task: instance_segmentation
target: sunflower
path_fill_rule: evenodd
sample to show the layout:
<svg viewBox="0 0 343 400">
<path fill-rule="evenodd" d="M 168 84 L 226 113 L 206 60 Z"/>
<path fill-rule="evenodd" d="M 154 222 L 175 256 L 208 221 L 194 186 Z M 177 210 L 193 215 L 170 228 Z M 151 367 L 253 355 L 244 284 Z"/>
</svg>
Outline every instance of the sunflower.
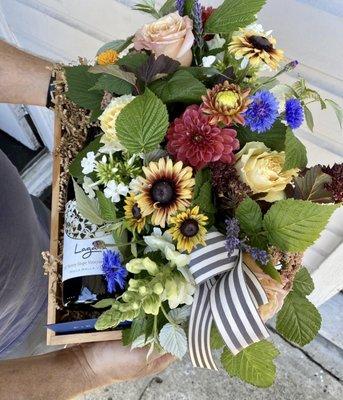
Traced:
<svg viewBox="0 0 343 400">
<path fill-rule="evenodd" d="M 239 34 L 233 37 L 227 49 L 238 59 L 245 57 L 249 60 L 252 67 L 257 67 L 262 63 L 268 65 L 271 69 L 275 70 L 284 56 L 283 51 L 275 48 L 276 40 L 270 35 L 262 31 L 246 30 L 241 29 Z"/>
<path fill-rule="evenodd" d="M 134 193 L 130 193 L 129 196 L 126 197 L 125 202 L 124 208 L 125 212 L 125 218 L 129 226 L 132 230 L 136 230 L 139 234 L 145 226 L 146 218 L 142 216 L 142 214 L 137 202 L 136 197 Z"/>
<path fill-rule="evenodd" d="M 215 125 L 221 122 L 225 125 L 230 125 L 233 123 L 244 124 L 244 118 L 243 114 L 246 110 L 251 101 L 248 97 L 250 93 L 250 89 L 242 90 L 237 84 L 230 84 L 227 80 L 224 83 L 215 85 L 212 89 L 207 90 L 207 94 L 202 97 L 203 103 L 201 107 L 202 112 L 211 116 L 209 123 Z"/>
<path fill-rule="evenodd" d="M 187 251 L 189 254 L 195 246 L 199 244 L 206 245 L 205 241 L 206 229 L 204 226 L 209 218 L 204 215 L 199 213 L 199 206 L 196 206 L 191 209 L 190 208 L 171 217 L 169 221 L 171 227 L 168 231 L 172 236 L 175 241 L 177 241 L 177 249 L 180 251 Z"/>
<path fill-rule="evenodd" d="M 192 176 L 193 172 L 191 167 L 183 167 L 183 163 L 180 161 L 174 164 L 171 159 L 166 159 L 162 158 L 157 162 L 150 162 L 148 166 L 142 168 L 146 178 L 142 178 L 142 191 L 136 197 L 138 204 L 143 216 L 151 215 L 153 225 L 158 225 L 164 228 L 167 220 L 174 213 L 187 207 L 190 203 L 192 196 L 192 192 L 195 182 Z"/>
</svg>

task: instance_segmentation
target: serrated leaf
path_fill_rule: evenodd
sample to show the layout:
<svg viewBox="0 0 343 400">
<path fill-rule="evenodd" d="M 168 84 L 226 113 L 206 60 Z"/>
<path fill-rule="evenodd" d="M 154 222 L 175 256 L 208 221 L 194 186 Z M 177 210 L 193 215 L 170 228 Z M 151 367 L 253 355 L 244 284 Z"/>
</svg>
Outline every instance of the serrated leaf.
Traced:
<svg viewBox="0 0 343 400">
<path fill-rule="evenodd" d="M 307 163 L 307 153 L 306 148 L 300 140 L 293 134 L 292 130 L 288 128 L 286 132 L 285 145 L 285 162 L 283 168 L 284 171 L 296 168 L 302 169 L 306 167 Z"/>
<path fill-rule="evenodd" d="M 213 201 L 212 187 L 211 180 L 211 174 L 209 169 L 202 169 L 196 173 L 195 178 L 195 185 L 193 198 L 192 205 L 198 205 L 201 213 L 205 214 L 209 218 L 207 223 L 212 226 L 215 211 L 215 207 Z"/>
<path fill-rule="evenodd" d="M 312 113 L 309 108 L 305 105 L 303 105 L 304 113 L 306 122 L 309 129 L 313 132 L 314 128 L 314 122 Z"/>
<path fill-rule="evenodd" d="M 168 314 L 171 319 L 177 324 L 181 324 L 185 322 L 189 317 L 191 312 L 191 306 L 185 305 L 185 306 L 178 308 L 177 308 L 170 310 Z"/>
<path fill-rule="evenodd" d="M 343 109 L 334 101 L 330 99 L 325 99 L 325 102 L 330 105 L 333 109 L 335 113 L 339 123 L 340 127 L 341 128 L 342 128 L 343 122 Z"/>
<path fill-rule="evenodd" d="M 73 177 L 81 179 L 85 175 L 82 173 L 81 160 L 86 156 L 88 152 L 92 152 L 97 153 L 97 152 L 100 148 L 102 145 L 100 141 L 101 136 L 98 136 L 83 149 L 80 151 L 69 166 L 68 169 L 69 172 Z"/>
<path fill-rule="evenodd" d="M 296 291 L 291 291 L 287 296 L 281 310 L 277 315 L 276 324 L 276 328 L 279 333 L 287 339 L 301 346 L 304 346 L 313 340 L 319 331 L 321 324 L 321 318 L 320 314 L 314 305 L 305 297 L 300 295 Z"/>
<path fill-rule="evenodd" d="M 239 378 L 246 382 L 258 387 L 265 388 L 271 386 L 275 380 L 276 370 L 275 364 L 273 362 L 279 353 L 272 343 L 265 340 L 255 343 L 244 349 L 235 356 L 226 348 L 224 350 L 221 357 L 221 361 L 222 365 L 229 375 Z"/>
<path fill-rule="evenodd" d="M 266 146 L 272 150 L 281 151 L 285 150 L 285 139 L 286 131 L 287 127 L 278 120 L 277 120 L 269 131 L 262 134 L 258 134 L 253 132 L 246 126 L 236 126 L 235 129 L 237 132 L 237 137 L 240 143 L 241 149 L 247 143 L 252 141 L 256 141 L 263 142 Z"/>
<path fill-rule="evenodd" d="M 213 323 L 211 328 L 210 341 L 210 345 L 212 349 L 218 350 L 223 349 L 224 346 L 225 348 L 225 343 L 221 335 L 220 334 L 218 329 L 216 325 Z"/>
<path fill-rule="evenodd" d="M 102 191 L 97 191 L 97 196 L 99 207 L 101 217 L 106 221 L 112 222 L 116 221 L 116 209 L 115 205 L 110 199 L 106 198 Z"/>
<path fill-rule="evenodd" d="M 161 74 L 170 74 L 175 72 L 179 68 L 180 64 L 179 62 L 168 57 L 164 55 L 159 55 L 156 59 L 154 54 L 151 54 L 147 61 L 137 69 L 137 75 L 141 80 L 147 84 L 153 81 L 156 75 Z"/>
<path fill-rule="evenodd" d="M 112 298 L 107 298 L 109 299 L 103 299 L 97 302 L 96 304 L 92 305 L 92 307 L 101 309 L 102 308 L 106 308 L 112 306 L 115 302 L 116 304 L 116 300 Z"/>
<path fill-rule="evenodd" d="M 122 145 L 131 153 L 147 152 L 155 149 L 163 139 L 168 129 L 168 115 L 166 107 L 150 90 L 146 89 L 144 94 L 136 97 L 133 101 L 123 108 L 118 117 L 116 123 L 117 136 Z"/>
<path fill-rule="evenodd" d="M 73 179 L 74 193 L 75 191 L 76 207 L 77 209 L 84 218 L 97 225 L 102 225 L 106 221 L 100 216 L 98 204 L 97 200 L 89 198 L 75 181 Z"/>
<path fill-rule="evenodd" d="M 240 227 L 248 236 L 255 235 L 261 231 L 262 227 L 262 212 L 257 202 L 256 202 L 249 197 L 246 197 L 239 205 L 236 210 L 235 215 L 239 222 Z"/>
<path fill-rule="evenodd" d="M 132 35 L 125 40 L 116 40 L 109 42 L 105 44 L 98 50 L 97 55 L 107 50 L 114 50 L 118 52 L 119 53 L 121 52 L 131 44 L 133 37 Z"/>
<path fill-rule="evenodd" d="M 325 188 L 326 185 L 331 183 L 332 179 L 328 174 L 324 173 L 319 165 L 317 165 L 307 170 L 304 176 L 299 176 L 294 178 L 294 198 L 299 199 L 305 200 L 309 200 L 313 202 L 322 203 L 328 203 L 332 202 L 332 196 L 330 192 Z"/>
<path fill-rule="evenodd" d="M 178 70 L 171 78 L 167 79 L 160 79 L 155 81 L 148 86 L 164 103 L 178 102 L 185 103 L 196 103 L 201 101 L 201 96 L 206 93 L 206 87 L 197 79 L 193 77 L 193 75 L 186 71 L 182 70 Z"/>
<path fill-rule="evenodd" d="M 123 71 L 120 67 L 119 65 L 96 65 L 89 68 L 89 72 L 93 74 L 108 74 L 125 81 L 131 84 L 131 85 L 135 85 L 136 81 L 136 78 L 134 74 L 130 72 Z"/>
<path fill-rule="evenodd" d="M 66 93 L 66 96 L 80 107 L 91 110 L 99 109 L 103 96 L 103 91 L 98 90 L 94 90 L 90 91 L 91 87 L 92 89 L 96 83 L 98 78 L 89 72 L 89 67 L 85 65 L 80 65 L 78 66 L 68 67 L 64 67 L 65 74 L 67 82 L 68 90 Z"/>
<path fill-rule="evenodd" d="M 187 350 L 187 338 L 184 330 L 180 326 L 168 323 L 164 325 L 159 334 L 159 340 L 160 344 L 165 351 L 171 354 L 180 359 L 186 354 Z"/>
<path fill-rule="evenodd" d="M 298 293 L 299 295 L 306 296 L 310 295 L 314 289 L 314 284 L 311 276 L 307 268 L 303 267 L 296 273 L 293 283 L 293 285 L 292 290 Z"/>
<path fill-rule="evenodd" d="M 264 225 L 267 235 L 269 243 L 284 251 L 296 252 L 300 252 L 304 251 L 315 242 L 326 225 L 333 212 L 339 206 L 335 205 L 322 205 L 308 201 L 289 199 L 282 200 L 272 205 L 264 217 Z"/>
<path fill-rule="evenodd" d="M 132 344 L 136 339 L 142 335 L 145 337 L 146 328 L 147 322 L 147 318 L 142 312 L 138 317 L 133 320 L 130 328 L 125 330 L 123 333 L 122 340 L 124 346 L 127 346 Z"/>
<path fill-rule="evenodd" d="M 214 11 L 207 21 L 205 27 L 205 32 L 208 33 L 229 34 L 252 23 L 256 20 L 256 15 L 265 4 L 265 0 L 225 0 L 223 4 Z"/>
<path fill-rule="evenodd" d="M 91 90 L 100 90 L 105 91 L 119 95 L 131 94 L 132 92 L 132 88 L 133 88 L 131 84 L 119 78 L 112 76 L 113 75 L 103 74 L 98 80 L 94 86 Z"/>
<path fill-rule="evenodd" d="M 118 65 L 119 65 L 124 69 L 131 72 L 136 73 L 139 67 L 144 64 L 147 60 L 148 59 L 148 55 L 144 52 L 131 52 L 126 55 L 118 60 Z"/>
</svg>

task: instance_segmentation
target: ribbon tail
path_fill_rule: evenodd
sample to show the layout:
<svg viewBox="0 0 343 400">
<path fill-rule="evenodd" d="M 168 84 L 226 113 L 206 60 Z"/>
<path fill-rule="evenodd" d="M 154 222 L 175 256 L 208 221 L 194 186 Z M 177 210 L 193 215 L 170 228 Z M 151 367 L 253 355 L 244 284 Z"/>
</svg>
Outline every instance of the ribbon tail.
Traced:
<svg viewBox="0 0 343 400">
<path fill-rule="evenodd" d="M 188 335 L 189 347 L 190 356 L 193 366 L 203 368 L 214 370 L 218 370 L 218 369 L 213 359 L 210 343 L 210 335 L 213 318 L 210 305 L 210 285 L 208 281 L 206 283 L 199 285 L 196 290 L 191 312 Z"/>
</svg>

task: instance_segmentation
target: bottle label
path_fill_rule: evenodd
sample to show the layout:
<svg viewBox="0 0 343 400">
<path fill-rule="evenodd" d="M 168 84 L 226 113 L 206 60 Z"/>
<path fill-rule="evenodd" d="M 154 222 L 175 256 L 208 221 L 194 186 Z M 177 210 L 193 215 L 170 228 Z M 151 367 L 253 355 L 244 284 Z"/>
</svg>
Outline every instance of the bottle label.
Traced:
<svg viewBox="0 0 343 400">
<path fill-rule="evenodd" d="M 100 249 L 94 245 L 94 242 L 102 241 L 106 244 L 115 244 L 112 235 L 107 235 L 93 238 L 79 239 L 73 238 L 64 233 L 63 257 L 62 282 L 63 282 L 69 279 L 85 276 L 98 275 L 103 274 L 102 268 L 103 256 L 103 249 Z"/>
</svg>

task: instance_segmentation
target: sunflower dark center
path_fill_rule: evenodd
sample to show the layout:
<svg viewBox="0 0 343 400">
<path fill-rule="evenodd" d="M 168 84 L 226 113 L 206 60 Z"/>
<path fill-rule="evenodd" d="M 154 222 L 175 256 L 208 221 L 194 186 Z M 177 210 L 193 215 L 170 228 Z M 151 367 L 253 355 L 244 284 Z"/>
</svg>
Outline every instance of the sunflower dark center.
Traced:
<svg viewBox="0 0 343 400">
<path fill-rule="evenodd" d="M 192 237 L 196 235 L 199 231 L 199 225 L 197 221 L 193 219 L 186 219 L 186 220 L 182 222 L 180 229 L 181 232 L 183 236 L 190 237 Z"/>
<path fill-rule="evenodd" d="M 158 202 L 162 206 L 170 204 L 174 198 L 175 194 L 174 186 L 172 182 L 168 181 L 161 180 L 153 184 L 151 189 L 150 191 L 151 197 L 154 202 Z"/>
<path fill-rule="evenodd" d="M 141 211 L 137 203 L 135 203 L 132 208 L 132 212 L 133 218 L 138 220 L 139 219 L 142 217 Z"/>
<path fill-rule="evenodd" d="M 270 52 L 273 48 L 273 46 L 267 38 L 263 36 L 254 35 L 249 38 L 249 40 L 250 44 L 255 48 L 259 50 L 265 50 L 266 52 Z"/>
</svg>

